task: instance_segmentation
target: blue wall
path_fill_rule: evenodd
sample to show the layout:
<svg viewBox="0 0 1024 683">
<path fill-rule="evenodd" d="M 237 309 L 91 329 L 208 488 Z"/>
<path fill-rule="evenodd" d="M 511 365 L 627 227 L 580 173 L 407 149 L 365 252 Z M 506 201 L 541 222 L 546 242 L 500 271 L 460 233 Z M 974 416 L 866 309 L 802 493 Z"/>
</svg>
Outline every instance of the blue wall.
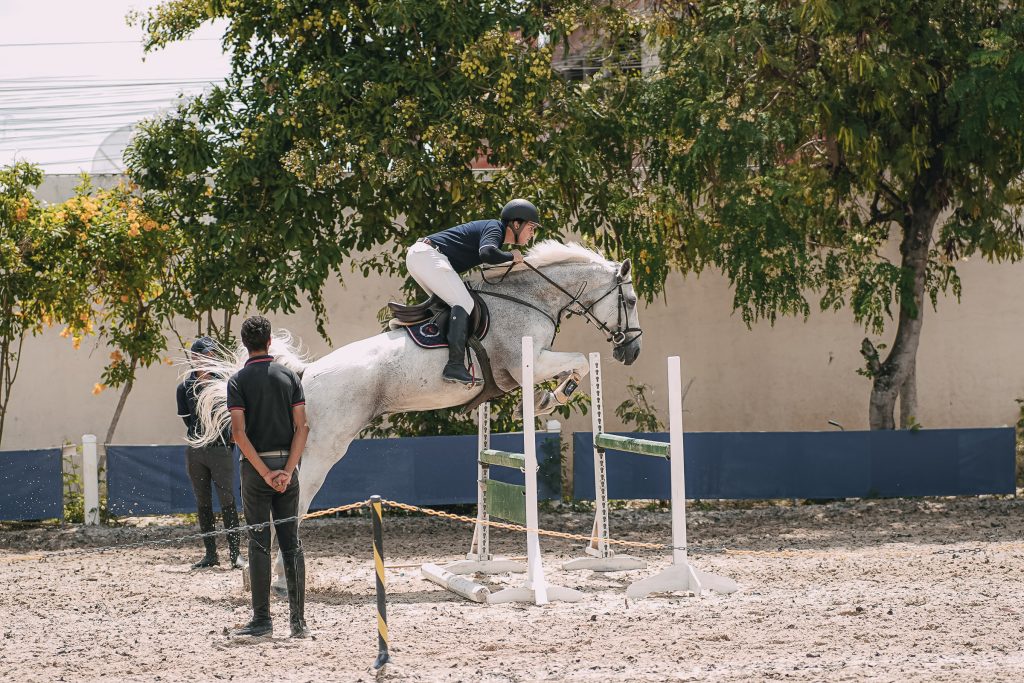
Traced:
<svg viewBox="0 0 1024 683">
<path fill-rule="evenodd" d="M 367 499 L 373 494 L 416 505 L 476 503 L 476 435 L 413 438 L 356 440 L 341 461 L 334 466 L 314 500 L 311 509 L 323 509 Z M 108 508 L 115 515 L 169 514 L 196 511 L 195 499 L 185 470 L 185 446 L 109 446 L 107 450 Z M 538 486 L 540 499 L 557 500 L 561 494 L 559 467 L 559 434 L 537 434 L 537 449 L 540 472 Z M 499 449 L 522 451 L 522 434 L 492 435 L 492 446 Z M 523 473 L 503 468 L 491 468 L 494 479 L 522 484 Z M 238 495 L 237 455 L 234 493 Z"/>
<path fill-rule="evenodd" d="M 686 433 L 684 443 L 687 499 L 745 499 L 931 496 L 986 494 L 1011 494 L 1015 492 L 1015 440 L 1013 428 L 902 431 L 718 433 Z M 669 462 L 662 459 L 609 450 L 606 457 L 610 499 L 670 499 Z M 574 498 L 594 499 L 594 481 L 592 433 L 574 433 Z M 628 434 L 667 443 L 668 434 Z"/>
<path fill-rule="evenodd" d="M 61 518 L 63 514 L 62 452 L 59 448 L 0 452 L 0 520 L 19 520 Z"/>
<path fill-rule="evenodd" d="M 1011 494 L 1015 492 L 1015 445 L 1013 428 L 867 432 L 687 433 L 685 439 L 687 498 L 726 499 L 823 498 Z M 359 440 L 332 470 L 312 505 L 316 510 L 366 499 L 374 494 L 417 505 L 446 505 L 476 502 L 476 436 Z M 184 446 L 111 446 L 107 448 L 108 507 L 115 516 L 195 512 L 195 501 L 185 469 Z M 0 452 L 0 519 L 38 519 L 61 517 L 63 488 L 60 449 Z M 609 494 L 612 499 L 670 499 L 669 463 L 662 459 L 608 451 Z M 539 486 L 541 499 L 556 499 L 560 496 L 559 434 L 538 434 Z M 594 498 L 591 433 L 574 433 L 574 498 Z M 493 448 L 521 452 L 521 434 L 493 435 Z M 522 484 L 521 472 L 492 467 L 493 477 Z M 665 442 L 668 434 L 636 435 Z"/>
</svg>

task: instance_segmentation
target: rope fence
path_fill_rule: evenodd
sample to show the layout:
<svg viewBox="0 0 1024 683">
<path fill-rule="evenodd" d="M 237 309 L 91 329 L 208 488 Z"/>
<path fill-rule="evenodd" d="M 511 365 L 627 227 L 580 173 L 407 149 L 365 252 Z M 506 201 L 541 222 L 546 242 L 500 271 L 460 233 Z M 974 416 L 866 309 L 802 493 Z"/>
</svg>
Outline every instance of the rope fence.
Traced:
<svg viewBox="0 0 1024 683">
<path fill-rule="evenodd" d="M 44 561 L 57 558 L 78 556 L 152 546 L 169 545 L 211 537 L 262 529 L 270 525 L 318 518 L 368 507 L 372 504 L 370 499 L 278 520 L 203 533 L 190 534 L 167 539 L 157 539 L 89 548 L 83 548 L 15 555 L 0 558 L 0 565 L 32 560 Z M 386 507 L 472 525 L 480 524 L 493 528 L 522 533 L 535 532 L 542 536 L 567 540 L 590 542 L 597 540 L 597 536 L 544 529 L 532 529 L 523 525 L 467 516 L 381 498 L 381 504 Z M 692 554 L 775 557 L 781 558 L 804 556 L 814 552 L 827 554 L 831 552 L 809 549 L 775 550 L 745 550 L 722 547 L 704 548 L 691 546 L 684 549 Z M 606 538 L 604 542 L 623 547 L 664 551 L 678 549 L 670 544 Z M 974 547 L 936 550 L 930 554 L 937 555 L 949 554 L 955 555 L 985 552 L 988 548 Z M 1024 543 L 999 542 L 992 544 L 1006 550 L 1024 550 Z M 896 552 L 895 556 L 919 557 L 920 553 L 908 552 Z"/>
</svg>

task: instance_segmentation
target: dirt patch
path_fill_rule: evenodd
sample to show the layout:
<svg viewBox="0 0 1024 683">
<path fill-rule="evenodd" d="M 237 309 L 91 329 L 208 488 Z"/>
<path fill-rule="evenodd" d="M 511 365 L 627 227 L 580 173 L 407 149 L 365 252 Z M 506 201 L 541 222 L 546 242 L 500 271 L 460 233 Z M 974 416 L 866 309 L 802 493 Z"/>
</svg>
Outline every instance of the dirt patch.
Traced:
<svg viewBox="0 0 1024 683">
<path fill-rule="evenodd" d="M 1021 596 L 1024 502 L 1014 499 L 921 499 L 896 501 L 863 501 L 813 506 L 693 506 L 688 519 L 695 566 L 738 580 L 741 591 L 729 596 L 660 596 L 634 602 L 624 597 L 625 585 L 666 565 L 668 556 L 653 551 L 629 552 L 649 560 L 649 569 L 615 574 L 561 572 L 559 562 L 579 554 L 575 543 L 542 539 L 548 580 L 586 592 L 584 601 L 574 604 L 482 606 L 463 600 L 422 579 L 414 566 L 388 570 L 390 631 L 394 661 L 384 681 L 748 681 L 752 680 L 1017 681 L 1024 679 L 1024 605 Z M 15 681 L 203 680 L 366 681 L 377 648 L 369 518 L 309 521 L 302 530 L 310 572 L 306 612 L 317 639 L 297 643 L 286 639 L 287 602 L 275 601 L 272 608 L 279 635 L 268 642 L 240 645 L 225 637 L 224 630 L 248 620 L 248 599 L 238 573 L 223 568 L 190 573 L 187 565 L 201 554 L 198 544 L 156 546 L 79 556 L 52 556 L 53 550 L 175 538 L 196 528 L 162 524 L 115 529 L 0 527 L 0 676 Z M 385 549 L 388 564 L 455 561 L 465 552 L 472 529 L 457 523 L 424 518 L 386 516 Z M 614 536 L 646 541 L 669 540 L 669 513 L 626 509 L 611 513 Z M 543 528 L 588 531 L 592 518 L 582 512 L 543 513 Z M 522 538 L 494 530 L 492 541 L 500 554 L 522 555 Z M 517 584 L 519 576 L 493 578 L 495 586 Z"/>
</svg>

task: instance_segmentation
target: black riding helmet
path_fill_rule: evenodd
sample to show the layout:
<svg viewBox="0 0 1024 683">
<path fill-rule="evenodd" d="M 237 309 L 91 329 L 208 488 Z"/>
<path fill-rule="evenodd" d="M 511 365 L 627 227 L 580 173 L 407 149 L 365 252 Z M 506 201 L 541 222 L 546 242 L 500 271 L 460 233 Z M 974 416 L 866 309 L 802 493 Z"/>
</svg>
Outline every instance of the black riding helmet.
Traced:
<svg viewBox="0 0 1024 683">
<path fill-rule="evenodd" d="M 526 199 L 516 198 L 507 203 L 503 208 L 501 212 L 500 217 L 503 223 L 507 224 L 513 221 L 532 222 L 537 223 L 539 228 L 539 213 L 535 205 Z"/>
</svg>

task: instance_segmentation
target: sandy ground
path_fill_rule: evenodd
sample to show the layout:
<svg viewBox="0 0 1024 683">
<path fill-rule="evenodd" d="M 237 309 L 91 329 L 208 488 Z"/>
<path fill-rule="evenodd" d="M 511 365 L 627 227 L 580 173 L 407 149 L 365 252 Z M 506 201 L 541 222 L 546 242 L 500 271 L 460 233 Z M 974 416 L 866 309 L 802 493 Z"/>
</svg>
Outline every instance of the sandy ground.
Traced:
<svg viewBox="0 0 1024 683">
<path fill-rule="evenodd" d="M 588 597 L 576 604 L 483 606 L 463 600 L 420 578 L 416 567 L 390 569 L 388 613 L 394 662 L 380 678 L 397 681 L 741 681 L 782 679 L 800 681 L 1024 681 L 1024 501 L 1016 499 L 921 499 L 917 500 L 840 502 L 825 505 L 691 506 L 689 531 L 694 550 L 727 547 L 730 553 L 694 553 L 694 565 L 738 580 L 741 591 L 729 596 L 663 596 L 634 601 L 624 598 L 624 585 L 667 564 L 661 552 L 642 551 L 651 568 L 621 574 L 565 573 L 558 562 L 578 554 L 573 543 L 542 539 L 549 582 L 584 590 Z M 272 609 L 279 634 L 272 639 L 238 645 L 223 630 L 246 621 L 249 613 L 240 572 L 221 569 L 189 572 L 186 565 L 201 554 L 196 544 L 155 547 L 72 557 L 46 557 L 48 551 L 172 537 L 193 531 L 195 527 L 163 526 L 107 528 L 0 528 L 0 681 L 181 681 L 202 680 L 369 681 L 376 645 L 370 521 L 367 517 L 307 522 L 303 529 L 310 575 L 306 609 L 316 640 L 287 640 L 287 603 L 276 599 Z M 385 548 L 388 564 L 455 561 L 465 550 L 472 530 L 458 523 L 407 516 L 385 516 Z M 669 540 L 669 513 L 631 510 L 612 512 L 612 527 L 618 537 L 652 541 Z M 589 532 L 590 516 L 582 512 L 543 513 L 543 528 Z M 509 531 L 492 532 L 499 552 L 522 554 L 522 539 Z M 515 584 L 519 577 L 495 577 L 495 584 Z"/>
</svg>

